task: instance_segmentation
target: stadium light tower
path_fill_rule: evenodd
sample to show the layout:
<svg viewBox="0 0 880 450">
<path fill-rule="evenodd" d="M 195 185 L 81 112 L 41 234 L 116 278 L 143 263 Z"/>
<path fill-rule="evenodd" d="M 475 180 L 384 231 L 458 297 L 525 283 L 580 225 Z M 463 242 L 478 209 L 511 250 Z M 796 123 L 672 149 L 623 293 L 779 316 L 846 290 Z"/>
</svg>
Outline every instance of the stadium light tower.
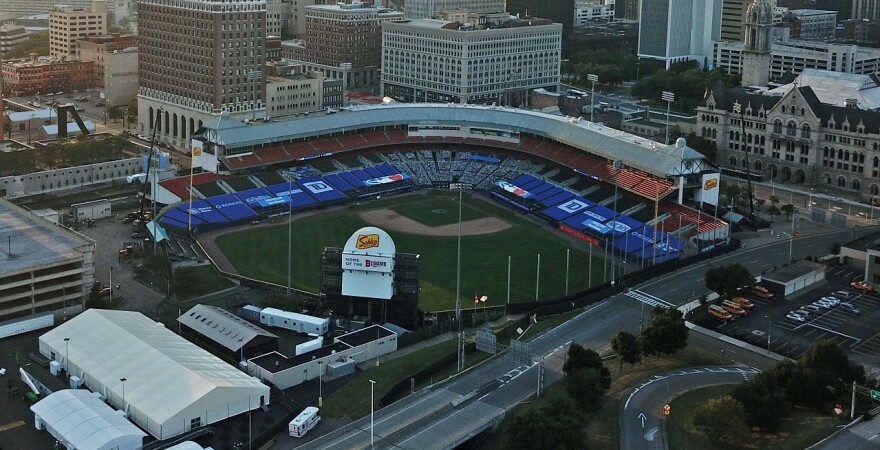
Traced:
<svg viewBox="0 0 880 450">
<path fill-rule="evenodd" d="M 613 238 L 618 222 L 617 213 L 617 209 L 619 174 L 624 163 L 620 160 L 615 160 L 612 164 L 615 171 L 615 176 L 614 185 L 615 189 L 613 207 L 613 211 L 615 216 L 613 222 L 614 226 L 611 231 L 611 235 Z M 613 246 L 609 246 L 611 250 L 612 258 L 611 277 L 612 283 L 616 284 L 616 275 L 615 268 L 617 264 L 614 248 Z"/>
<path fill-rule="evenodd" d="M 287 260 L 288 264 L 287 271 L 287 288 L 286 293 L 289 300 L 291 293 L 291 283 L 292 265 L 291 261 L 292 253 L 292 182 L 290 178 L 291 175 L 288 172 L 288 207 L 288 253 Z"/>
<path fill-rule="evenodd" d="M 590 118 L 590 122 L 594 122 L 594 106 L 595 88 L 595 84 L 598 80 L 598 76 L 595 74 L 588 74 L 587 79 L 591 82 L 592 86 L 591 91 L 591 99 Z"/>
<path fill-rule="evenodd" d="M 667 91 L 663 91 L 661 96 L 662 100 L 667 102 L 666 128 L 664 144 L 669 145 L 669 127 L 670 115 L 671 103 L 675 101 L 675 96 L 673 92 Z"/>
</svg>

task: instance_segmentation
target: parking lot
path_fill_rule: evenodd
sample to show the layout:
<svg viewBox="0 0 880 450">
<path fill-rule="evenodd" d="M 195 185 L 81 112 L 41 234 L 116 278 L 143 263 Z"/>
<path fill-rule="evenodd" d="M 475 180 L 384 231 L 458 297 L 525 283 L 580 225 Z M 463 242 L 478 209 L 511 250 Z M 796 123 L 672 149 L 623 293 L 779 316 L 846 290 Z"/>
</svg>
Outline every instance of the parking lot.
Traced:
<svg viewBox="0 0 880 450">
<path fill-rule="evenodd" d="M 876 325 L 880 319 L 880 309 L 876 308 L 880 301 L 876 294 L 865 294 L 850 287 L 850 282 L 861 277 L 857 270 L 849 267 L 832 267 L 826 273 L 826 280 L 815 287 L 797 295 L 791 300 L 765 300 L 752 295 L 743 295 L 755 305 L 745 316 L 726 321 L 709 316 L 692 318 L 699 324 L 727 335 L 792 358 L 797 359 L 814 343 L 821 340 L 831 340 L 849 353 L 852 360 L 870 366 L 877 366 L 877 361 L 880 356 L 880 330 Z M 823 306 L 814 302 L 829 296 L 835 297 L 842 303 L 849 303 L 852 307 L 840 304 Z M 800 309 L 799 318 L 786 316 Z"/>
</svg>

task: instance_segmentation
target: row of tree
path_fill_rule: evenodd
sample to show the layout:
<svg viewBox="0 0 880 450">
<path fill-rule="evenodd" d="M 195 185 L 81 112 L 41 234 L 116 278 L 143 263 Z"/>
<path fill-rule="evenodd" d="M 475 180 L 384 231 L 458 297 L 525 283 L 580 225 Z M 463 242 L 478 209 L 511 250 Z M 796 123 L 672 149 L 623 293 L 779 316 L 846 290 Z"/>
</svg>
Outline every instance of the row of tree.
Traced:
<svg viewBox="0 0 880 450">
<path fill-rule="evenodd" d="M 633 87 L 631 92 L 635 96 L 659 101 L 659 93 L 665 91 L 673 92 L 676 100 L 672 106 L 675 110 L 691 112 L 702 103 L 707 90 L 720 81 L 727 87 L 734 87 L 739 85 L 740 76 L 736 75 L 728 75 L 724 70 L 719 68 L 709 71 L 701 70 L 695 61 L 684 63 L 679 63 L 672 66 L 669 71 L 659 71 L 650 76 L 639 79 Z"/>
<path fill-rule="evenodd" d="M 734 388 L 729 395 L 713 399 L 701 407 L 695 416 L 695 425 L 704 432 L 717 446 L 741 446 L 748 441 L 750 427 L 772 432 L 779 430 L 783 419 L 789 416 L 795 407 L 807 408 L 825 414 L 829 413 L 836 404 L 847 405 L 853 382 L 864 385 L 866 381 L 866 374 L 863 367 L 850 361 L 843 350 L 832 341 L 820 341 L 811 346 L 797 362 L 785 361 L 778 364 L 770 370 L 760 373 L 750 380 Z"/>
<path fill-rule="evenodd" d="M 638 336 L 626 331 L 621 331 L 613 337 L 611 342 L 612 348 L 617 354 L 621 371 L 624 362 L 631 364 L 639 363 L 644 356 L 649 356 L 674 353 L 687 345 L 688 330 L 685 324 L 683 313 L 674 308 L 654 308 L 651 313 L 651 318 L 648 324 L 643 328 Z"/>
<path fill-rule="evenodd" d="M 753 200 L 759 211 L 766 205 L 765 213 L 769 216 L 772 223 L 773 217 L 785 214 L 788 220 L 796 211 L 795 207 L 792 203 L 782 204 L 780 198 L 774 195 L 769 198 L 769 206 L 766 199 L 756 198 L 753 191 Z M 744 204 L 748 204 L 749 200 L 749 190 L 736 184 L 722 183 L 720 189 L 722 194 L 733 207 L 737 203 Z"/>
</svg>

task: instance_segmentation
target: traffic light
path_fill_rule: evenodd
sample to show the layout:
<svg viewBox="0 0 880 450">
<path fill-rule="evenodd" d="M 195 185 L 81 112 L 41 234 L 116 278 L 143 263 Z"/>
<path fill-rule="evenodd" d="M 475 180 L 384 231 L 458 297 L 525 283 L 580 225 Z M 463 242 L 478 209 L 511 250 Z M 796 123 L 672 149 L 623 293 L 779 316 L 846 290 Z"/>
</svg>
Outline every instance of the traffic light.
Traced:
<svg viewBox="0 0 880 450">
<path fill-rule="evenodd" d="M 663 408 L 664 414 L 664 415 L 668 416 L 669 414 L 670 416 L 671 408 L 669 404 L 665 404 Z"/>
</svg>

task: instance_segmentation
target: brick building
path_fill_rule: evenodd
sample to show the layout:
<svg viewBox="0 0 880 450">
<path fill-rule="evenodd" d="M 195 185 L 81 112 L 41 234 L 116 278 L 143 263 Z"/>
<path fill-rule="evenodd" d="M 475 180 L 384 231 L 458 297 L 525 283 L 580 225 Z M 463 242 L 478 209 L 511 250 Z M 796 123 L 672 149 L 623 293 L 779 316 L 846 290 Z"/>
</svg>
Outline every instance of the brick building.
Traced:
<svg viewBox="0 0 880 450">
<path fill-rule="evenodd" d="M 2 67 L 3 83 L 10 96 L 30 96 L 63 91 L 67 92 L 86 89 L 93 86 L 93 63 L 88 61 L 81 61 L 74 57 L 38 57 L 34 55 L 29 59 L 4 61 Z"/>
</svg>

